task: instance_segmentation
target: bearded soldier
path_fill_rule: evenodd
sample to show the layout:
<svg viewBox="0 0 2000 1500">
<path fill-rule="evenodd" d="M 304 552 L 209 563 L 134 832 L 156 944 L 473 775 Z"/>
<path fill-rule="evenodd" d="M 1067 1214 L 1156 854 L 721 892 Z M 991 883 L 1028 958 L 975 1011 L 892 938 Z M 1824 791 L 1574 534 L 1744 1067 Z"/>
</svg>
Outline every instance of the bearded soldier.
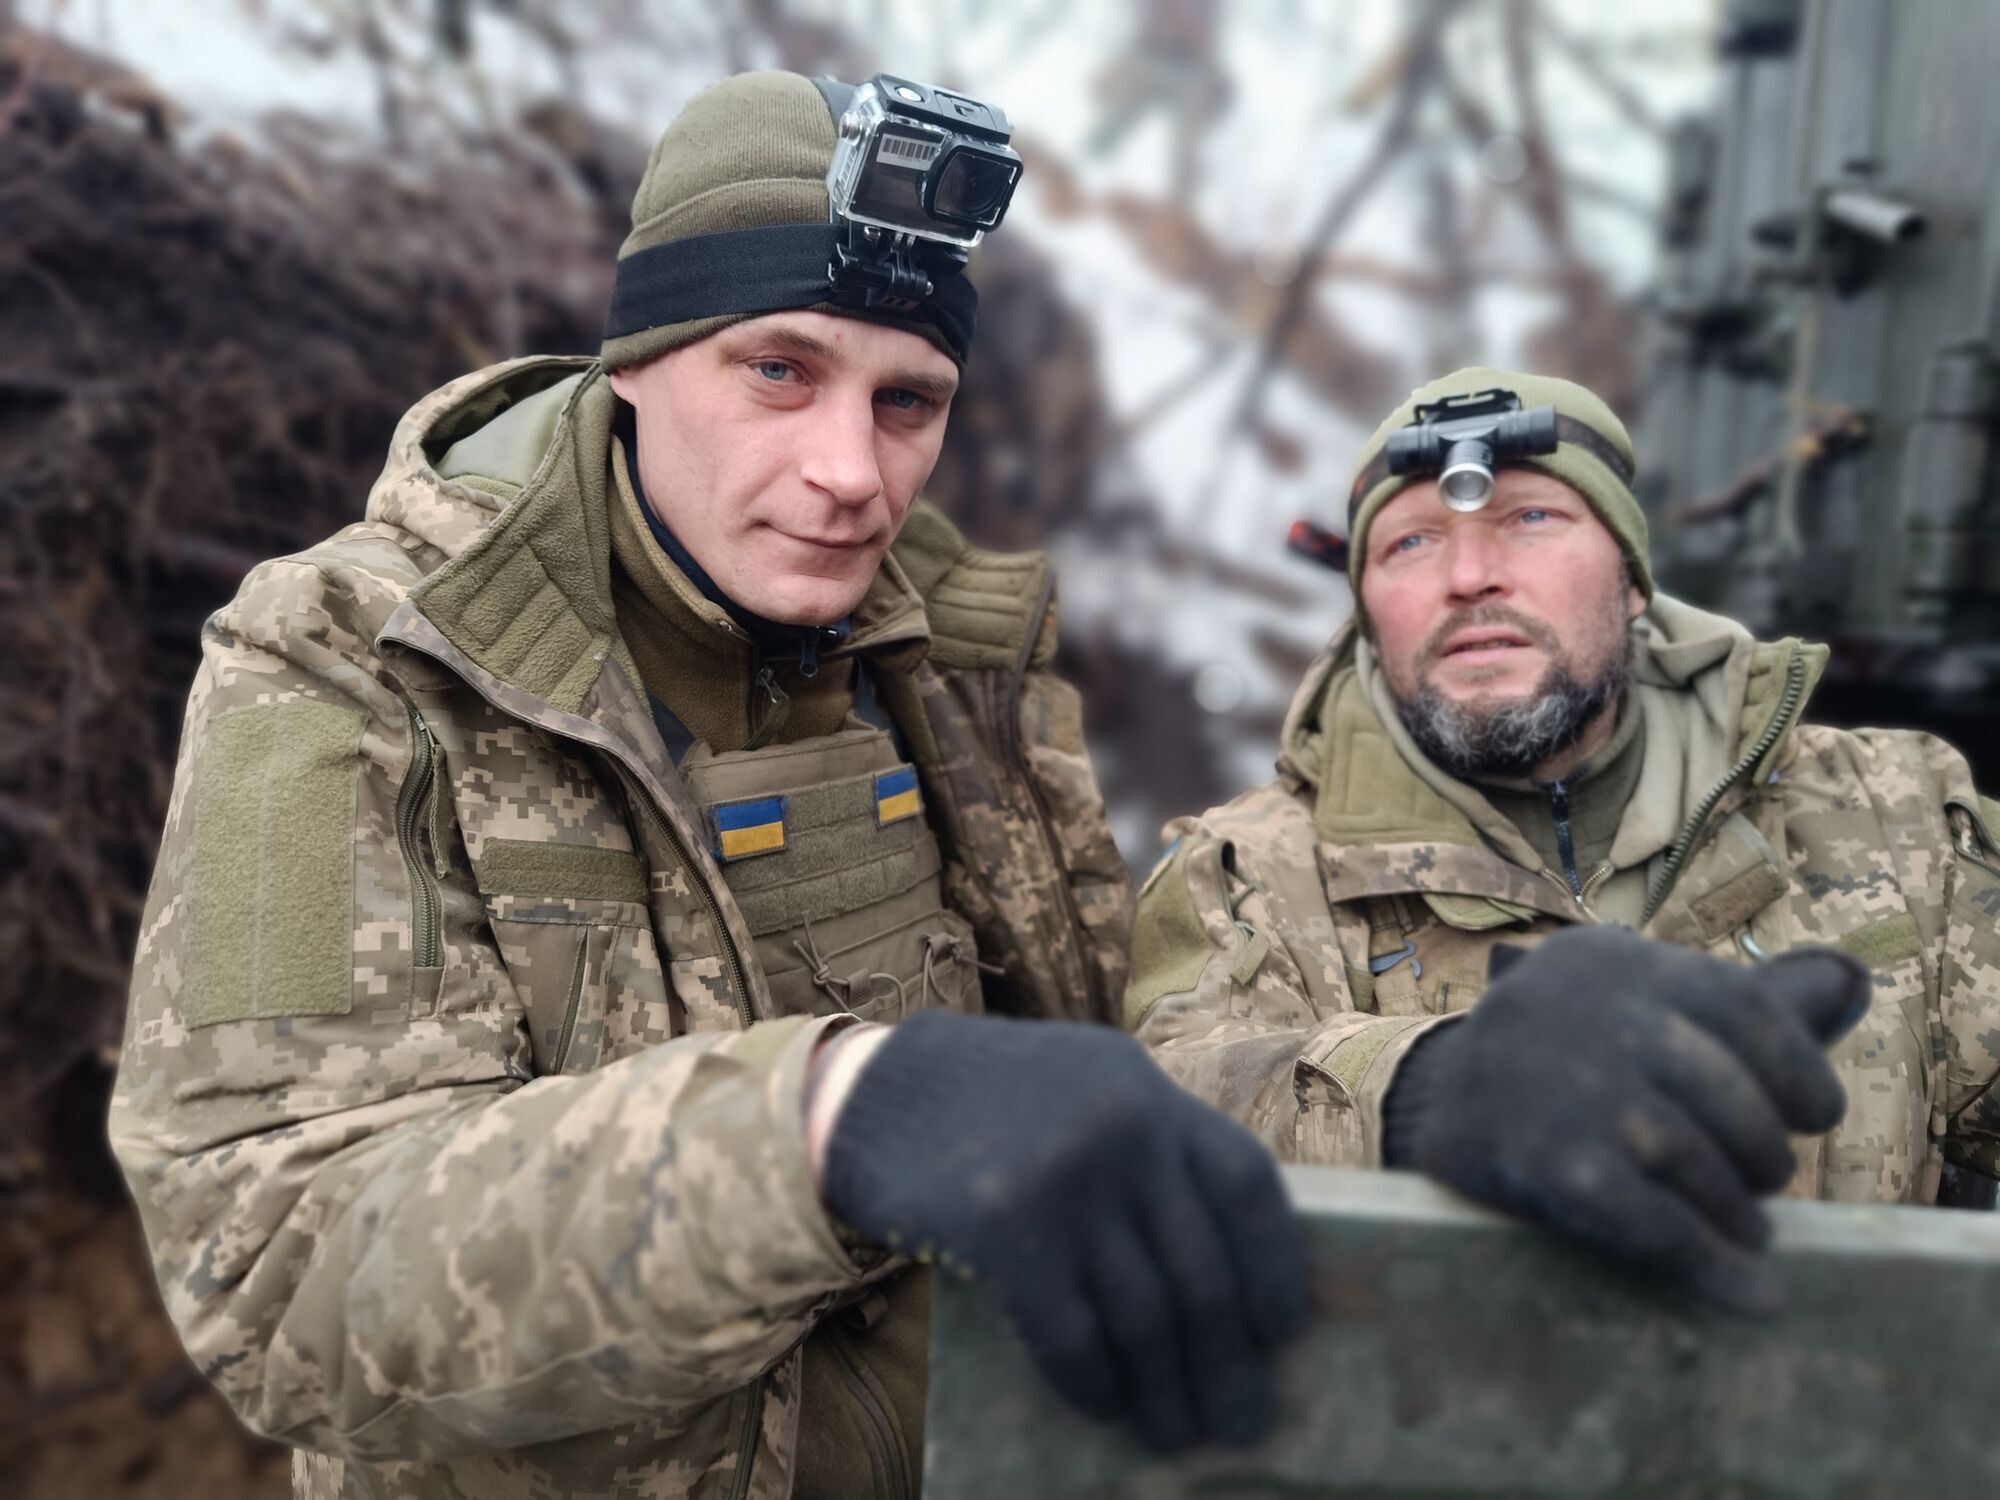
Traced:
<svg viewBox="0 0 2000 1500">
<path fill-rule="evenodd" d="M 995 108 L 886 76 L 860 88 L 756 73 L 701 94 L 663 136 L 637 194 L 601 359 L 525 359 L 469 375 L 419 402 L 400 425 L 363 520 L 306 552 L 259 566 L 208 626 L 138 958 L 111 1133 L 140 1208 L 167 1304 L 198 1364 L 254 1428 L 297 1445 L 300 1493 L 357 1496 L 837 1496 L 913 1494 L 918 1481 L 929 1277 L 902 1254 L 987 1276 L 1061 1391 L 1161 1443 L 1253 1436 L 1267 1414 L 1266 1354 L 1301 1315 L 1301 1249 L 1269 1156 L 1248 1133 L 1172 1085 L 1110 1021 L 1124 980 L 1131 894 L 1082 748 L 1075 695 L 1053 676 L 1053 582 L 1043 557 L 983 552 L 920 499 L 974 329 L 965 253 L 1000 217 L 1020 166 Z"/>
<path fill-rule="evenodd" d="M 1357 608 L 1311 669 L 1286 718 L 1276 780 L 1174 828 L 1179 840 L 1142 889 L 1126 1020 L 1171 1073 L 1296 1161 L 1421 1168 L 1469 1193 L 1750 1307 L 1773 1295 L 1759 1193 L 1917 1204 L 1935 1199 L 1943 1164 L 2000 1173 L 2000 824 L 1957 751 L 1927 734 L 1815 727 L 1803 719 L 1827 650 L 1795 639 L 1759 643 L 1737 625 L 1654 592 L 1627 433 L 1600 399 L 1562 380 L 1468 368 L 1418 390 L 1372 437 L 1349 498 L 1349 562 Z M 1851 1026 L 1831 1057 L 1847 1103 L 1811 1046 Z"/>
</svg>

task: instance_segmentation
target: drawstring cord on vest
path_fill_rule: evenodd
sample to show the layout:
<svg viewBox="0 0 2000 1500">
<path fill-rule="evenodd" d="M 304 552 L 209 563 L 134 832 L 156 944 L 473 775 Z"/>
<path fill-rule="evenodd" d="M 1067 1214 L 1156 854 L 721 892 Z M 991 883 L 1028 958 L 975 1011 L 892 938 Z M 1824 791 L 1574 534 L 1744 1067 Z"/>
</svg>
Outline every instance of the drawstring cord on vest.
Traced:
<svg viewBox="0 0 2000 1500">
<path fill-rule="evenodd" d="M 808 920 L 803 924 L 804 934 L 803 939 L 794 939 L 792 946 L 809 968 L 811 982 L 844 1010 L 852 1013 L 851 998 L 852 982 L 833 975 L 830 965 L 819 952 Z"/>
<path fill-rule="evenodd" d="M 949 933 L 934 933 L 927 938 L 922 973 L 921 1008 L 928 1008 L 933 988 L 943 997 L 943 985 L 936 980 L 935 969 L 938 960 L 944 957 L 968 963 L 974 971 L 998 975 L 1005 972 L 1002 966 L 980 960 L 975 953 L 966 954 L 966 939 Z M 947 1004 L 954 1009 L 963 1008 L 966 986 L 963 981 L 956 992 L 949 997 Z"/>
<path fill-rule="evenodd" d="M 907 993 L 901 981 L 892 974 L 879 971 L 860 973 L 844 978 L 834 975 L 829 962 L 819 953 L 809 922 L 803 922 L 804 938 L 793 940 L 793 948 L 810 968 L 810 982 L 844 1010 L 853 1015 L 852 993 L 856 984 L 885 979 L 897 994 L 899 1018 L 906 1008 Z"/>
<path fill-rule="evenodd" d="M 895 975 L 879 970 L 842 978 L 834 974 L 829 963 L 819 952 L 808 920 L 803 925 L 803 937 L 792 940 L 794 949 L 809 968 L 810 982 L 843 1010 L 853 1014 L 852 997 L 855 984 L 885 981 L 896 991 L 899 1017 L 909 1013 L 906 983 Z M 980 960 L 975 953 L 966 953 L 967 940 L 950 933 L 933 933 L 926 940 L 920 983 L 920 1009 L 929 1009 L 934 995 L 951 1009 L 963 1008 L 967 987 L 962 982 L 956 991 L 948 994 L 936 969 L 940 959 L 967 963 L 974 971 L 997 975 L 1005 972 L 1002 966 Z"/>
</svg>

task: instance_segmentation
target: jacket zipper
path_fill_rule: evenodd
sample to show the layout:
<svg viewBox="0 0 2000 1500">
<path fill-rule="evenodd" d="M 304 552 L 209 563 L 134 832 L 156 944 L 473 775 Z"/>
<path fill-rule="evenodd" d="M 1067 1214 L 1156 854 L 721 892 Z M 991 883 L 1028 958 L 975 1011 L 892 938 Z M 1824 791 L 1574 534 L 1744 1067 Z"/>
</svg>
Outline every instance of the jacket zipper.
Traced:
<svg viewBox="0 0 2000 1500">
<path fill-rule="evenodd" d="M 855 1364 L 845 1337 L 831 1337 L 829 1341 L 834 1360 L 842 1380 L 866 1418 L 868 1428 L 880 1453 L 887 1485 L 879 1500 L 902 1500 L 908 1493 L 905 1478 L 904 1454 L 894 1425 Z"/>
<path fill-rule="evenodd" d="M 1614 873 L 1614 866 L 1608 861 L 1601 865 L 1584 883 L 1577 899 L 1580 905 L 1585 904 L 1600 885 Z"/>
<path fill-rule="evenodd" d="M 1567 783 L 1560 778 L 1545 785 L 1550 802 L 1559 855 L 1565 880 L 1572 896 L 1580 902 L 1583 890 L 1582 882 L 1575 865 Z"/>
<path fill-rule="evenodd" d="M 1573 904 L 1588 915 L 1594 916 L 1587 904 L 1590 897 L 1606 879 L 1614 873 L 1614 867 L 1608 861 L 1598 867 L 1581 885 L 1581 889 L 1573 889 L 1570 882 L 1556 871 L 1545 866 L 1539 868 L 1537 873 L 1570 896 Z"/>
<path fill-rule="evenodd" d="M 761 690 L 765 704 L 762 715 L 755 719 L 743 748 L 747 750 L 761 749 L 771 743 L 782 730 L 787 720 L 791 704 L 790 696 L 777 684 L 774 668 L 764 663 L 754 678 L 750 701 L 754 710 Z"/>
<path fill-rule="evenodd" d="M 1650 882 L 1640 928 L 1652 919 L 1670 892 L 1706 820 L 1727 790 L 1755 767 L 1783 735 L 1804 694 L 1806 665 L 1796 649 L 1786 664 L 1786 682 L 1778 708 L 1760 738 L 1701 800 Z"/>
<path fill-rule="evenodd" d="M 741 1459 L 730 1493 L 731 1500 L 744 1500 L 748 1493 L 752 1469 L 758 1445 L 758 1434 L 766 1392 L 766 1376 L 760 1374 L 749 1384 L 746 1415 L 739 1443 Z"/>
<path fill-rule="evenodd" d="M 397 803 L 396 824 L 400 849 L 410 876 L 413 894 L 413 958 L 417 969 L 442 967 L 441 898 L 430 864 L 422 858 L 419 833 L 427 802 L 434 794 L 437 747 L 429 727 L 413 703 L 404 700 L 412 731 L 412 762 Z M 435 856 L 443 861 L 441 849 Z"/>
</svg>

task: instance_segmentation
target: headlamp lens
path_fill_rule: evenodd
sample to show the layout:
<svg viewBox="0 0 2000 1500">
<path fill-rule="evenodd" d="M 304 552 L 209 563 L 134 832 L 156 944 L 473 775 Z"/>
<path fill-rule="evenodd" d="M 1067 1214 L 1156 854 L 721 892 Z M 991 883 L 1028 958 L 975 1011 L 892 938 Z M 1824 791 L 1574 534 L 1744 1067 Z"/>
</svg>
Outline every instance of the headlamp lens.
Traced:
<svg viewBox="0 0 2000 1500">
<path fill-rule="evenodd" d="M 1494 477 L 1490 469 L 1475 462 L 1465 462 L 1446 469 L 1439 479 L 1440 491 L 1447 505 L 1456 511 L 1469 512 L 1483 508 L 1492 493 Z"/>
</svg>

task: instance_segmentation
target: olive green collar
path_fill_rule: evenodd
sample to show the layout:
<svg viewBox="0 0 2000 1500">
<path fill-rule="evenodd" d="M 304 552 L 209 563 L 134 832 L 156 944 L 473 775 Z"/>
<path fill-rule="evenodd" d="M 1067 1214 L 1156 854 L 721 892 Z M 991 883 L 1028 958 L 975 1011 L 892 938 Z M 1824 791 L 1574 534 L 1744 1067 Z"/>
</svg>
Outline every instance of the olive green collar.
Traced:
<svg viewBox="0 0 2000 1500">
<path fill-rule="evenodd" d="M 546 446 L 505 508 L 454 557 L 412 590 L 411 600 L 452 645 L 492 676 L 572 714 L 580 709 L 608 659 L 630 660 L 617 634 L 609 577 L 610 547 L 605 491 L 615 397 L 602 371 L 587 365 L 550 421 Z M 424 451 L 442 456 L 455 441 L 496 420 L 513 404 L 579 372 L 559 365 L 553 370 L 529 369 L 518 383 L 497 382 L 457 409 L 441 412 L 423 440 Z M 440 477 L 438 482 L 469 491 L 477 487 Z"/>
<path fill-rule="evenodd" d="M 1331 896 L 1338 899 L 1411 890 L 1486 897 L 1571 917 L 1575 912 L 1549 883 L 1532 872 L 1540 862 L 1526 840 L 1473 788 L 1451 781 L 1421 756 L 1396 716 L 1381 714 L 1369 691 L 1370 655 L 1350 619 L 1335 635 L 1306 674 L 1283 728 L 1279 771 L 1310 800 Z M 1789 639 L 1759 644 L 1737 625 L 1658 595 L 1647 616 L 1647 643 L 1635 668 L 1635 685 L 1662 701 L 1679 698 L 1713 723 L 1721 765 L 1718 777 L 1775 728 L 1770 747 L 1743 780 L 1766 774 L 1802 713 L 1805 694 L 1783 703 L 1788 670 L 1795 661 L 1805 668 L 1807 692 L 1825 666 L 1826 648 Z M 1680 775 L 1709 775 L 1716 756 L 1702 755 L 1681 764 Z M 1773 725 L 1781 707 L 1788 709 L 1783 723 Z M 1691 799 L 1675 797 L 1676 810 Z"/>
<path fill-rule="evenodd" d="M 443 552 L 448 560 L 413 589 L 410 601 L 452 646 L 490 675 L 568 712 L 579 712 L 608 660 L 618 661 L 636 685 L 640 676 L 617 626 L 611 581 L 610 510 L 619 487 L 613 479 L 615 394 L 595 361 L 552 358 L 515 361 L 457 380 L 420 402 L 400 423 L 383 476 L 371 495 L 369 517 L 397 525 Z M 871 587 L 841 652 L 881 651 L 901 643 L 917 657 L 927 636 L 923 598 L 891 557 Z M 681 578 L 692 608 L 722 613 Z"/>
</svg>

